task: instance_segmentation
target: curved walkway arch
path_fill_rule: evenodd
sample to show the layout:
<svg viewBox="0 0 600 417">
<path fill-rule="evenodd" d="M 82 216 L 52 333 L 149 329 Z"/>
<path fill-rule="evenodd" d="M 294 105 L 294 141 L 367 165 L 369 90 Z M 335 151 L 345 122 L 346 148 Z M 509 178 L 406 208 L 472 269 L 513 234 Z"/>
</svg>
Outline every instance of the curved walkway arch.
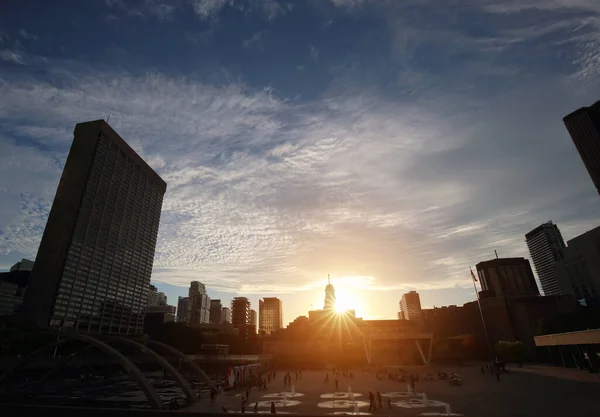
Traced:
<svg viewBox="0 0 600 417">
<path fill-rule="evenodd" d="M 89 336 L 75 332 L 71 333 L 60 332 L 58 333 L 63 339 L 45 345 L 35 350 L 23 358 L 8 371 L 3 374 L 0 378 L 0 384 L 6 384 L 18 370 L 25 366 L 31 358 L 42 351 L 59 345 L 71 339 L 77 340 L 92 345 L 116 360 L 124 369 L 129 374 L 130 378 L 138 384 L 148 399 L 153 408 L 158 409 L 162 409 L 163 405 L 160 397 L 143 373 L 130 360 L 117 350 L 105 343 L 99 340 Z M 55 332 L 46 332 L 50 334 Z"/>
<path fill-rule="evenodd" d="M 195 372 L 200 377 L 205 380 L 211 389 L 216 390 L 216 388 L 213 383 L 213 382 L 207 374 L 191 359 L 178 350 L 164 343 L 154 340 L 148 340 L 146 344 L 157 346 L 162 348 L 177 356 L 179 358 Z"/>
</svg>

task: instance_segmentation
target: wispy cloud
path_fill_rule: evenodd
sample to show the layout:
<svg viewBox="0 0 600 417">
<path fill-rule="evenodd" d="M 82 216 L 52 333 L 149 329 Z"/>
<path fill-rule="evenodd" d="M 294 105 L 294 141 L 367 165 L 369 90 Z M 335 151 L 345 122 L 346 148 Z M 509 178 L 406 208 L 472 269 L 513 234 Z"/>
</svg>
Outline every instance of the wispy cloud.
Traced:
<svg viewBox="0 0 600 417">
<path fill-rule="evenodd" d="M 22 65 L 26 65 L 26 64 L 23 58 L 20 53 L 11 50 L 3 49 L 5 50 L 0 50 L 0 58 L 4 61 L 18 64 Z"/>
<path fill-rule="evenodd" d="M 28 32 L 24 29 L 21 28 L 18 32 L 20 36 L 24 39 L 31 40 L 37 40 L 38 38 L 38 36 L 29 32 Z"/>
</svg>

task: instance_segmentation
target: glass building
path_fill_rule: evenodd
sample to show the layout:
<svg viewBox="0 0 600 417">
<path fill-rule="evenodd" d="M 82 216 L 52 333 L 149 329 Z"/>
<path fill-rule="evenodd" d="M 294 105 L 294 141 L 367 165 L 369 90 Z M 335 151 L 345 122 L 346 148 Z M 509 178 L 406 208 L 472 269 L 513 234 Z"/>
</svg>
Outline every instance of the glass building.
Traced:
<svg viewBox="0 0 600 417">
<path fill-rule="evenodd" d="M 162 205 L 166 184 L 104 120 L 76 124 L 73 140 L 44 232 L 28 286 L 23 307 L 23 317 L 31 324 L 75 329 L 82 332 L 128 334 L 142 331 Z"/>
</svg>

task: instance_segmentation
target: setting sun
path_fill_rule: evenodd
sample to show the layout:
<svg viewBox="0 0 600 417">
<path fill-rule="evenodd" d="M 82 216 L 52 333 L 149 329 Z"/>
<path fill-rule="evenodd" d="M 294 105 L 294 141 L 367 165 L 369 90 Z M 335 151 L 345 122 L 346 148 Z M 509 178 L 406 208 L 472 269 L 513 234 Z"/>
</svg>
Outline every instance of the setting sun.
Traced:
<svg viewBox="0 0 600 417">
<path fill-rule="evenodd" d="M 340 313 L 349 310 L 355 310 L 357 306 L 357 299 L 354 294 L 350 293 L 348 290 L 344 289 L 345 290 L 338 290 L 336 297 L 335 311 Z"/>
</svg>

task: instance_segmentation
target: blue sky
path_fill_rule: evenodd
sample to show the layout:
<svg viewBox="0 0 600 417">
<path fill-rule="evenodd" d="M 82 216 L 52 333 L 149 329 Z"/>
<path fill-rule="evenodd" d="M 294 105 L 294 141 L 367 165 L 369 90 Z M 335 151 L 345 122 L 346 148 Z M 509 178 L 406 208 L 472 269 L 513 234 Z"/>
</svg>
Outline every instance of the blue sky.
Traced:
<svg viewBox="0 0 600 417">
<path fill-rule="evenodd" d="M 152 279 L 175 302 L 192 279 L 205 282 L 212 297 L 248 296 L 255 306 L 261 294 L 282 297 L 286 322 L 321 305 L 326 274 L 331 273 L 339 294 L 364 317 L 395 318 L 402 292 L 419 289 L 424 306 L 458 304 L 474 299 L 467 267 L 491 258 L 495 248 L 501 256 L 528 256 L 523 234 L 545 221 L 555 220 L 567 240 L 600 224 L 599 198 L 560 119 L 569 112 L 600 99 L 600 3 L 596 0 L 305 0 L 112 0 L 47 2 L 25 0 L 0 4 L 0 268 L 5 269 L 22 257 L 34 258 L 77 122 L 103 118 L 112 110 L 110 123 L 168 183 Z"/>
</svg>

